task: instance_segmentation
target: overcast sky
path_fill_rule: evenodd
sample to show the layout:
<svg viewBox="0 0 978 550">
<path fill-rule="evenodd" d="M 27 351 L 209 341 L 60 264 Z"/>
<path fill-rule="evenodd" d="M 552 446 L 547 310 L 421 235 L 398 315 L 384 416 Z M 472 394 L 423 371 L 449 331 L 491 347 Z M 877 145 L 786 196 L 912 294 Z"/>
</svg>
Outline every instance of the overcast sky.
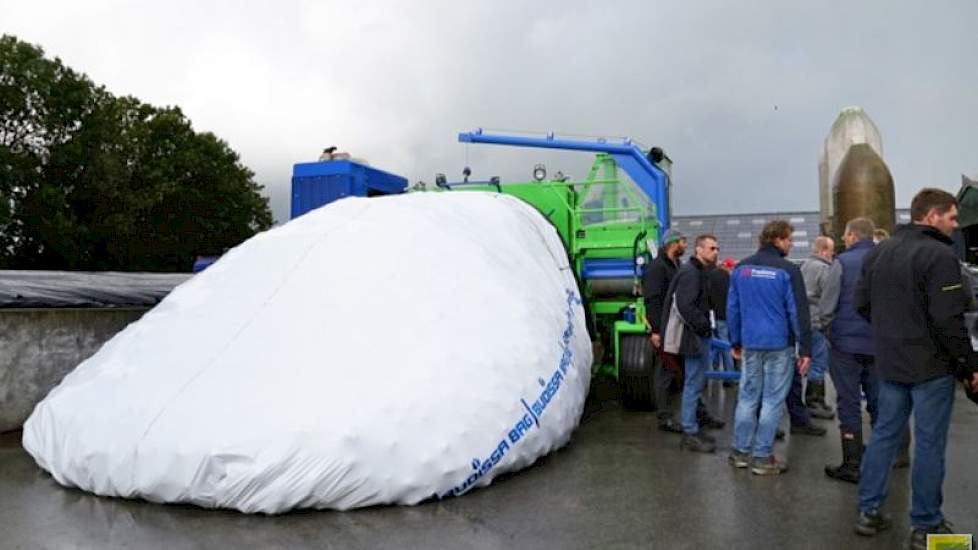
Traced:
<svg viewBox="0 0 978 550">
<path fill-rule="evenodd" d="M 120 96 L 128 93 L 155 105 L 179 105 L 200 131 L 212 131 L 231 144 L 265 187 L 277 219 L 287 219 L 292 164 L 316 159 L 323 147 L 334 144 L 388 171 L 431 182 L 436 171 L 456 178 L 467 161 L 478 178 L 499 175 L 505 180 L 528 180 L 534 162 L 583 178 L 590 163 L 590 155 L 458 144 L 457 133 L 477 127 L 631 137 L 645 144 L 662 146 L 675 162 L 675 213 L 686 214 L 818 209 L 817 152 L 839 110 L 848 105 L 861 105 L 881 129 L 884 157 L 895 177 L 898 207 L 906 205 L 916 189 L 927 184 L 956 191 L 961 173 L 978 174 L 978 1 L 912 2 L 803 2 L 667 2 L 389 1 L 165 2 L 0 0 L 0 31 L 38 45 Z"/>
</svg>

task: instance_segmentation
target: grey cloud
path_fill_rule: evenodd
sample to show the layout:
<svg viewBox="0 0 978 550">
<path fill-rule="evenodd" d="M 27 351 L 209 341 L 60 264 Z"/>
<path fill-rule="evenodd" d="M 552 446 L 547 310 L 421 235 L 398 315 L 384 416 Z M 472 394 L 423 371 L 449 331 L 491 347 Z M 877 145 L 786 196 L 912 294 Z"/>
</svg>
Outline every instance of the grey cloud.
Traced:
<svg viewBox="0 0 978 550">
<path fill-rule="evenodd" d="M 815 209 L 817 205 L 816 151 L 840 108 L 861 104 L 882 130 L 884 155 L 896 179 L 898 204 L 906 204 L 916 189 L 925 184 L 955 189 L 961 173 L 978 172 L 974 126 L 978 116 L 978 72 L 974 71 L 976 2 L 963 0 L 934 4 L 835 1 L 797 4 L 773 1 L 759 2 L 415 2 L 170 3 L 166 8 L 122 3 L 0 2 L 3 30 L 38 44 L 119 93 L 130 93 L 157 104 L 180 104 L 200 129 L 211 130 L 229 141 L 269 191 L 278 220 L 287 218 L 291 164 L 314 159 L 322 146 L 335 144 L 411 180 L 431 180 L 435 171 L 458 175 L 467 160 L 477 175 L 523 181 L 536 161 L 581 177 L 591 161 L 586 155 L 456 144 L 457 131 L 485 127 L 631 136 L 647 144 L 663 145 L 676 162 L 676 212 L 696 213 Z"/>
</svg>

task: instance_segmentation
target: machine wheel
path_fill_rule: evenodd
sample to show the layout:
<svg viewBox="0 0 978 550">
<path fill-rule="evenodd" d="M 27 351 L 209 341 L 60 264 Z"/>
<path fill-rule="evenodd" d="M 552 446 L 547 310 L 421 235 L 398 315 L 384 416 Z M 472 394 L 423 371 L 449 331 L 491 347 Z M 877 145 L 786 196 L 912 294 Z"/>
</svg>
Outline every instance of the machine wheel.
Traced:
<svg viewBox="0 0 978 550">
<path fill-rule="evenodd" d="M 653 373 L 658 357 L 655 353 L 647 336 L 643 334 L 627 334 L 621 336 L 621 361 L 618 378 L 622 402 L 625 407 L 630 409 L 651 410 L 654 406 L 654 389 Z"/>
</svg>

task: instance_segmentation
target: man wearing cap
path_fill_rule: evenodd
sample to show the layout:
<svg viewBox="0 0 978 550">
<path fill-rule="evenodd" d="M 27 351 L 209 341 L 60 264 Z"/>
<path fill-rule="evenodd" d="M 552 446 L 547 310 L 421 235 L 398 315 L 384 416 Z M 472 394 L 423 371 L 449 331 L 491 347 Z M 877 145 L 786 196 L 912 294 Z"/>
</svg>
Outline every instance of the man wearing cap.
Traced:
<svg viewBox="0 0 978 550">
<path fill-rule="evenodd" d="M 681 356 L 664 352 L 661 337 L 663 331 L 662 322 L 665 300 L 669 287 L 679 268 L 681 259 L 687 248 L 686 236 L 677 229 L 671 228 L 663 236 L 663 243 L 655 260 L 650 263 L 643 273 L 643 293 L 646 309 L 646 315 L 650 331 L 650 340 L 660 359 L 656 365 L 653 379 L 658 426 L 661 430 L 674 433 L 683 433 L 680 424 L 673 419 L 672 394 L 670 389 L 675 381 L 681 376 L 683 365 Z M 723 422 L 710 416 L 701 400 L 697 406 L 697 414 L 700 424 L 709 429 L 719 429 L 725 426 Z"/>
<path fill-rule="evenodd" d="M 661 342 L 663 309 L 667 292 L 680 264 L 681 258 L 687 247 L 686 237 L 677 229 L 670 229 L 665 232 L 661 249 L 654 261 L 650 263 L 643 273 L 643 294 L 651 342 L 660 359 L 656 366 L 654 374 L 654 392 L 659 429 L 680 434 L 681 428 L 673 418 L 670 387 L 681 371 L 681 357 L 663 351 Z"/>
</svg>

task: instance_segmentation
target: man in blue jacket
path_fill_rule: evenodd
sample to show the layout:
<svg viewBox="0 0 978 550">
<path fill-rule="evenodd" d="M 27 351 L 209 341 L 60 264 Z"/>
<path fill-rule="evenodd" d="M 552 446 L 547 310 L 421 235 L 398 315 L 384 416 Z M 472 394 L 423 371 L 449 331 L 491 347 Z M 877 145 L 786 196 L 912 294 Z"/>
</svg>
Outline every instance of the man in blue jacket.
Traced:
<svg viewBox="0 0 978 550">
<path fill-rule="evenodd" d="M 853 301 L 864 258 L 874 247 L 873 238 L 875 227 L 872 221 L 866 218 L 855 218 L 847 223 L 843 237 L 847 249 L 833 263 L 822 299 L 822 309 L 833 312 L 830 333 L 831 352 L 830 375 L 836 389 L 843 460 L 839 466 L 825 466 L 825 474 L 833 478 L 857 484 L 863 451 L 862 414 L 861 395 L 866 395 L 866 407 L 874 425 L 877 417 L 878 378 L 875 366 L 872 327 L 856 310 Z"/>
<path fill-rule="evenodd" d="M 744 357 L 735 418 L 733 450 L 729 458 L 730 464 L 738 468 L 750 467 L 755 475 L 774 475 L 787 471 L 787 466 L 775 457 L 772 450 L 776 432 L 795 369 L 803 376 L 807 374 L 811 359 L 811 328 L 805 288 L 801 272 L 797 266 L 785 259 L 791 248 L 793 228 L 787 221 L 775 220 L 765 225 L 760 236 L 760 248 L 756 254 L 745 259 L 739 264 L 732 275 L 727 307 L 727 320 L 735 358 Z"/>
</svg>

